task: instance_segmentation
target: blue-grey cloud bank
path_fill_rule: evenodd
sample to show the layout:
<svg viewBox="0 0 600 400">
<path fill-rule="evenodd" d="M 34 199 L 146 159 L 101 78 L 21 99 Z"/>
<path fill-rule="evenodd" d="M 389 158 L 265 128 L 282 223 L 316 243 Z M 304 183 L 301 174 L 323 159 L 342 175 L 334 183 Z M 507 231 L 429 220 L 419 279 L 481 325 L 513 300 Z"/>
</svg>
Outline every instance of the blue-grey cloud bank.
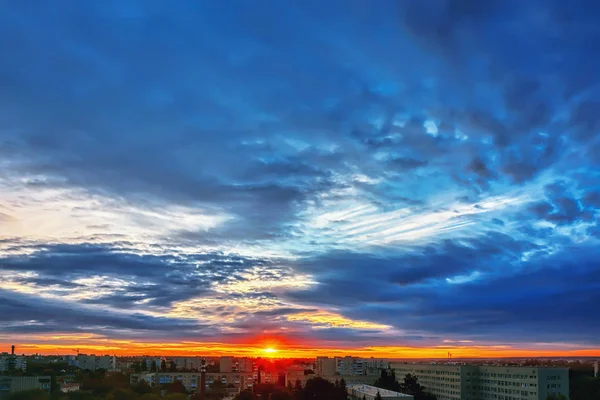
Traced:
<svg viewBox="0 0 600 400">
<path fill-rule="evenodd" d="M 112 339 L 233 341 L 259 334 L 340 345 L 435 346 L 450 343 L 547 349 L 598 348 L 600 290 L 600 95 L 599 78 L 600 6 L 592 2 L 437 0 L 411 1 L 133 1 L 9 1 L 0 3 L 0 338 L 9 342 L 18 337 L 34 342 L 51 334 L 92 334 Z"/>
</svg>

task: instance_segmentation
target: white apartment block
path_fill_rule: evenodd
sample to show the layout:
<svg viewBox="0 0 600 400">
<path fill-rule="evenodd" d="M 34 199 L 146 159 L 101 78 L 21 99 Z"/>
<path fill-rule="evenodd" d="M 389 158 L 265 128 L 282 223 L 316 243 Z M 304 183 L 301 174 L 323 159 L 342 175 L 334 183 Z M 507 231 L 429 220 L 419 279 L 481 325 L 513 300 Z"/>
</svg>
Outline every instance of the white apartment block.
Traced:
<svg viewBox="0 0 600 400">
<path fill-rule="evenodd" d="M 409 373 L 416 376 L 426 390 L 436 395 L 439 400 L 545 400 L 549 394 L 562 394 L 569 399 L 569 379 L 568 368 L 538 367 L 476 366 L 470 365 L 448 365 L 392 363 L 390 367 L 395 370 L 397 379 L 401 381 L 405 375 Z"/>
</svg>

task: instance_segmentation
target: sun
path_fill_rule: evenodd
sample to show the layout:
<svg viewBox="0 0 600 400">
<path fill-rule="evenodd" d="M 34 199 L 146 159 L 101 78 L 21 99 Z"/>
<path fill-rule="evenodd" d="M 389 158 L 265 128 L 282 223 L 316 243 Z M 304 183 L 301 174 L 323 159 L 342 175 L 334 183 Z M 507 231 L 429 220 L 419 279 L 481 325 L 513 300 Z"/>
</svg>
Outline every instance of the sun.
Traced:
<svg viewBox="0 0 600 400">
<path fill-rule="evenodd" d="M 277 353 L 277 349 L 270 347 L 263 349 L 263 352 L 269 354 L 269 355 L 273 355 L 273 354 Z"/>
</svg>

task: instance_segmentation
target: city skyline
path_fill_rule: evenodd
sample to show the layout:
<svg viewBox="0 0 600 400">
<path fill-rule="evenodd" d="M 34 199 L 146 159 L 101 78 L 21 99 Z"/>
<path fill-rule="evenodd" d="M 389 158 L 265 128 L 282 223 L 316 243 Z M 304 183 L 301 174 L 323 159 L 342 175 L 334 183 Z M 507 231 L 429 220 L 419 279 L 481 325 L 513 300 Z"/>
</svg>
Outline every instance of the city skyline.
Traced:
<svg viewBox="0 0 600 400">
<path fill-rule="evenodd" d="M 563 1 L 483 2 L 468 0 L 299 2 L 266 1 L 180 2 L 109 0 L 96 4 L 3 2 L 0 10 L 0 52 L 0 349 L 15 344 L 19 353 L 72 354 L 75 349 L 96 354 L 237 355 L 272 357 L 313 357 L 321 354 L 397 358 L 494 357 L 600 356 L 600 286 L 600 94 L 597 76 L 600 60 L 592 45 L 600 36 L 600 5 L 566 5 Z"/>
</svg>

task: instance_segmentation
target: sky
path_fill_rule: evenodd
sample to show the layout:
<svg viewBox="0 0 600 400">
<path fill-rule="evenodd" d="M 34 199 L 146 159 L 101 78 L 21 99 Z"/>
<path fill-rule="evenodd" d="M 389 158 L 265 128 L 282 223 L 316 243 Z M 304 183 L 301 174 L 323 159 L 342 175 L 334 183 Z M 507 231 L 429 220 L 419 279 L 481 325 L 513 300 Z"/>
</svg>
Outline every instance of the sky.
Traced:
<svg viewBox="0 0 600 400">
<path fill-rule="evenodd" d="M 592 2 L 552 0 L 479 0 L 177 1 L 43 1 L 0 1 L 0 208 L 0 351 L 15 343 L 18 353 L 165 354 L 261 354 L 265 348 L 276 348 L 279 356 L 354 355 L 403 357 L 581 355 L 600 355 L 600 104 L 599 77 L 600 6 Z"/>
</svg>

